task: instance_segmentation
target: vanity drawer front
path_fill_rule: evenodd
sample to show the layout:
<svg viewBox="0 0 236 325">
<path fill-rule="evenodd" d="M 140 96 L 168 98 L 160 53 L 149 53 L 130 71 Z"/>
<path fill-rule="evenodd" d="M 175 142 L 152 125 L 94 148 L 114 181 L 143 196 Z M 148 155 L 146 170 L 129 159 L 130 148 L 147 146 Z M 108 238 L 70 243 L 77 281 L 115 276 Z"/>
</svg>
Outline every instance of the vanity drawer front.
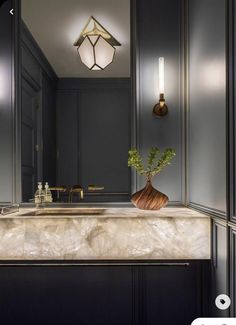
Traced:
<svg viewBox="0 0 236 325">
<path fill-rule="evenodd" d="M 164 261 L 157 262 L 153 261 L 136 263 L 113 261 L 108 261 L 103 264 L 95 260 L 92 265 L 70 264 L 50 265 L 41 265 L 35 264 L 18 266 L 0 265 L 0 308 L 1 320 L 5 325 L 62 324 L 104 325 L 108 324 L 117 325 L 155 325 L 160 323 L 164 325 L 174 324 L 190 324 L 195 317 L 208 316 L 203 307 L 209 305 L 207 285 L 209 274 L 209 261 L 195 261 L 186 262 Z"/>
<path fill-rule="evenodd" d="M 132 269 L 128 266 L 121 267 L 89 266 L 77 266 L 73 267 L 67 266 L 25 266 L 21 267 L 0 267 L 0 305 L 1 323 L 7 325 L 32 325 L 63 324 L 103 325 L 107 324 L 118 325 L 129 325 L 133 324 L 133 309 L 132 311 L 133 292 Z"/>
</svg>

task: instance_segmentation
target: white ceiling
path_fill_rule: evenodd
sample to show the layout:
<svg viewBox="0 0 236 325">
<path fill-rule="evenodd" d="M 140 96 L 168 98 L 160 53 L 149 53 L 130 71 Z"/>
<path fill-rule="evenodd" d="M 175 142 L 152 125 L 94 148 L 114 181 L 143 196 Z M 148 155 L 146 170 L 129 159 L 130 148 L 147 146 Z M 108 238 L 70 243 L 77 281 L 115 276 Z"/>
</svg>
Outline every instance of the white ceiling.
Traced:
<svg viewBox="0 0 236 325">
<path fill-rule="evenodd" d="M 130 77 L 130 0 L 22 0 L 22 18 L 45 55 L 59 77 L 86 77 L 90 78 L 111 77 Z M 82 64 L 76 48 L 72 45 L 77 39 L 88 20 L 90 16 L 93 16 L 123 45 L 116 48 L 116 52 L 114 62 L 103 71 L 90 71 L 87 67 Z"/>
</svg>

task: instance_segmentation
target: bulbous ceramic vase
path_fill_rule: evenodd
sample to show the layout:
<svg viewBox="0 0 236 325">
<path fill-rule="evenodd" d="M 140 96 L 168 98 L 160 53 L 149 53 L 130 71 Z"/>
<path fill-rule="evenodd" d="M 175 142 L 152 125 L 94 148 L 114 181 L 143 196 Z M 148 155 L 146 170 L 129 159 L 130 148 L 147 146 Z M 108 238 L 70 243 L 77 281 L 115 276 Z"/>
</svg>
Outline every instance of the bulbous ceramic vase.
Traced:
<svg viewBox="0 0 236 325">
<path fill-rule="evenodd" d="M 148 180 L 146 185 L 144 188 L 137 192 L 132 195 L 131 200 L 131 201 L 137 208 L 145 210 L 158 210 L 166 206 L 169 200 L 169 199 L 166 195 L 155 189 L 152 185 L 150 180 Z"/>
</svg>

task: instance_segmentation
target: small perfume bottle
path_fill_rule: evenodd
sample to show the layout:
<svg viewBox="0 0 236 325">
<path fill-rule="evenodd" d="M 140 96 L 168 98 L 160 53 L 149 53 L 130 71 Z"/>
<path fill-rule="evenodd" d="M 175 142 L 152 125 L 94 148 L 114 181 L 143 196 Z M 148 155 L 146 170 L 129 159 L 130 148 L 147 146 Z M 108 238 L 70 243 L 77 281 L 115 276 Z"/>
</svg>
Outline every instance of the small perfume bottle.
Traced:
<svg viewBox="0 0 236 325">
<path fill-rule="evenodd" d="M 52 194 L 49 188 L 48 182 L 45 183 L 44 198 L 44 202 L 47 203 L 51 203 L 53 201 L 52 196 Z"/>
<path fill-rule="evenodd" d="M 44 194 L 42 183 L 43 182 L 38 182 L 38 187 L 35 193 L 35 197 L 34 195 L 35 200 L 35 204 L 39 204 L 42 203 Z"/>
</svg>

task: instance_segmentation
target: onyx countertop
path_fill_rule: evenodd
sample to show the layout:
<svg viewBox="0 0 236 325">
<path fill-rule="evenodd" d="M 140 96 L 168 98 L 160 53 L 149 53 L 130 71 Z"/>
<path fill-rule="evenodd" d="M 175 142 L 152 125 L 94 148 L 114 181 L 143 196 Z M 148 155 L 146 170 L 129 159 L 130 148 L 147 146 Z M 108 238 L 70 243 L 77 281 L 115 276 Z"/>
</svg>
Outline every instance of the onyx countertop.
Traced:
<svg viewBox="0 0 236 325">
<path fill-rule="evenodd" d="M 145 211 L 130 207 L 107 207 L 102 215 L 74 215 L 32 216 L 35 209 L 24 207 L 18 212 L 7 215 L 1 216 L 0 221 L 0 260 L 64 260 L 109 259 L 136 259 L 140 260 L 173 259 L 210 259 L 210 217 L 206 215 L 185 207 L 168 207 L 158 211 Z M 25 212 L 28 216 L 21 216 Z"/>
</svg>

